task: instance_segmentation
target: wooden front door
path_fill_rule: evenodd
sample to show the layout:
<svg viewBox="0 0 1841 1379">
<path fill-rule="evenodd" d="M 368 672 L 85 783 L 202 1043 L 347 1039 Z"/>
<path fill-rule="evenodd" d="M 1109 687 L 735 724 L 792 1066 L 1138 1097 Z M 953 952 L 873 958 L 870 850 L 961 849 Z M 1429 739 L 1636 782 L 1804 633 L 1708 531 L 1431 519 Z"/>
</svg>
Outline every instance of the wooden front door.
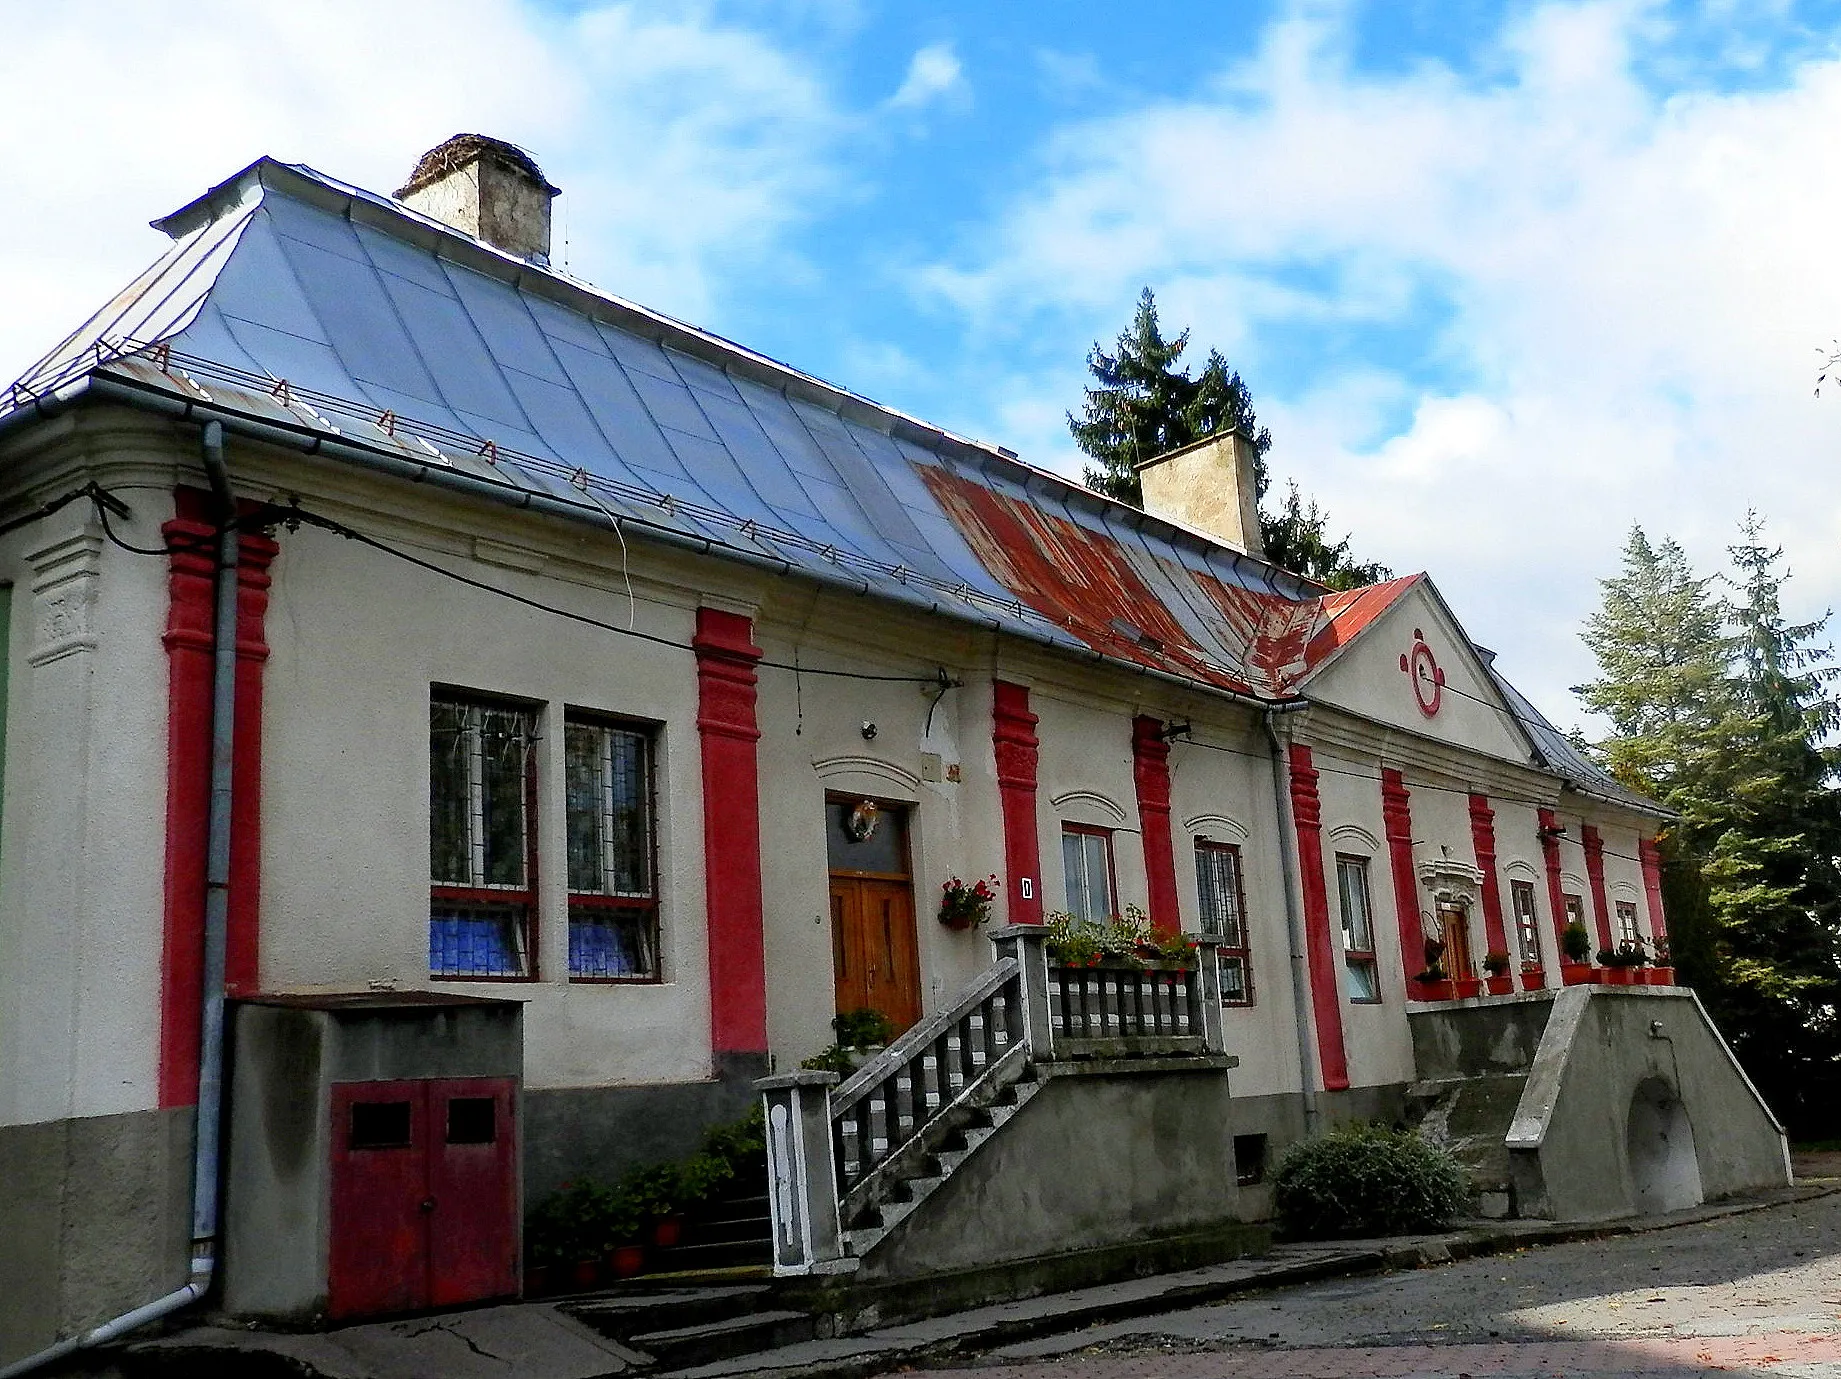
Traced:
<svg viewBox="0 0 1841 1379">
<path fill-rule="evenodd" d="M 1467 910 L 1462 906 L 1440 904 L 1439 912 L 1445 944 L 1444 969 L 1452 980 L 1474 977 L 1476 973 L 1469 939 Z"/>
<path fill-rule="evenodd" d="M 912 881 L 909 869 L 905 807 L 837 798 L 826 803 L 836 1009 L 841 1013 L 870 1007 L 887 1015 L 898 1033 L 915 1023 L 921 1015 L 921 986 Z M 868 821 L 866 806 L 874 806 L 875 818 Z"/>
</svg>

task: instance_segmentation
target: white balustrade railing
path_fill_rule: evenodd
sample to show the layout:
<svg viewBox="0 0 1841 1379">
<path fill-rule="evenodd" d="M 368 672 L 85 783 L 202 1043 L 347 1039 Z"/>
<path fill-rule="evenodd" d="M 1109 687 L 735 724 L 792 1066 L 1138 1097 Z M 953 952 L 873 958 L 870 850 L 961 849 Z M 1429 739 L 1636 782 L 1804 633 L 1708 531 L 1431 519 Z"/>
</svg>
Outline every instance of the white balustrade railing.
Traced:
<svg viewBox="0 0 1841 1379">
<path fill-rule="evenodd" d="M 1198 938 L 1195 965 L 1166 962 L 1081 968 L 1050 966 L 1042 926 L 1008 926 L 990 934 L 999 959 L 940 1010 L 928 1015 L 842 1083 L 834 1073 L 802 1070 L 757 1081 L 764 1100 L 775 1272 L 782 1275 L 844 1270 L 844 1224 L 872 1199 L 882 1179 L 926 1146 L 928 1132 L 1022 1074 L 1027 1063 L 1076 1058 L 1194 1055 L 1224 1051 L 1215 939 Z"/>
</svg>

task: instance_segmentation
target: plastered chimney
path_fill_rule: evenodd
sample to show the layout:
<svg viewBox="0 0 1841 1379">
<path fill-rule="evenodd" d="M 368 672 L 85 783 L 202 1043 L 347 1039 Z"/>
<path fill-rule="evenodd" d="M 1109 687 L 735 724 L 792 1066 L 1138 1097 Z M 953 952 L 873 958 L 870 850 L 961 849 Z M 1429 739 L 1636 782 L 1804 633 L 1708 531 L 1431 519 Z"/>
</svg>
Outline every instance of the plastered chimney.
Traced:
<svg viewBox="0 0 1841 1379">
<path fill-rule="evenodd" d="M 478 134 L 457 134 L 424 154 L 405 185 L 393 194 L 405 205 L 518 256 L 548 266 L 551 246 L 551 201 L 561 190 L 547 182 L 535 160 L 511 143 Z"/>
<path fill-rule="evenodd" d="M 1146 511 L 1198 530 L 1239 551 L 1263 559 L 1265 555 L 1258 514 L 1255 469 L 1256 453 L 1252 441 L 1237 431 L 1216 434 L 1146 461 L 1137 467 Z"/>
</svg>

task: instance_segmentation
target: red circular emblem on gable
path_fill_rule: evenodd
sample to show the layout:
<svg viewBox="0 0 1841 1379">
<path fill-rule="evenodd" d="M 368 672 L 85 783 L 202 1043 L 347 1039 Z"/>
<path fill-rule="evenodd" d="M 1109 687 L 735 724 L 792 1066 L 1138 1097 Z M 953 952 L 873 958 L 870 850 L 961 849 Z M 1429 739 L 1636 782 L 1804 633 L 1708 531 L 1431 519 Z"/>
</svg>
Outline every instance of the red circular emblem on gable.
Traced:
<svg viewBox="0 0 1841 1379">
<path fill-rule="evenodd" d="M 1418 709 L 1427 717 L 1432 717 L 1439 711 L 1445 677 L 1424 637 L 1422 630 L 1415 628 L 1414 641 L 1409 651 L 1401 655 L 1399 663 L 1401 671 L 1409 675 Z"/>
</svg>

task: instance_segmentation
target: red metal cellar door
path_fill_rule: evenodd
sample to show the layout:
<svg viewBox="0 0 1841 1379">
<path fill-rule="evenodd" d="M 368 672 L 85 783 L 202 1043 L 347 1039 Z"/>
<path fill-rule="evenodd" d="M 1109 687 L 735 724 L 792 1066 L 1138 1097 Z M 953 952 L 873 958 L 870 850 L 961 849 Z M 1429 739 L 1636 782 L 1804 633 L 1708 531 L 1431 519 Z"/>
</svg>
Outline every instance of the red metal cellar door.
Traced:
<svg viewBox="0 0 1841 1379">
<path fill-rule="evenodd" d="M 510 1079 L 454 1079 L 428 1082 L 428 1194 L 435 1204 L 429 1218 L 430 1302 L 440 1306 L 516 1294 L 518 1287 L 515 1085 Z"/>
<path fill-rule="evenodd" d="M 332 1318 L 420 1309 L 429 1303 L 429 1218 L 434 1207 L 428 1191 L 429 1116 L 426 1083 L 419 1081 L 336 1083 L 331 1088 L 332 1115 L 329 1290 L 329 1312 Z"/>
</svg>

